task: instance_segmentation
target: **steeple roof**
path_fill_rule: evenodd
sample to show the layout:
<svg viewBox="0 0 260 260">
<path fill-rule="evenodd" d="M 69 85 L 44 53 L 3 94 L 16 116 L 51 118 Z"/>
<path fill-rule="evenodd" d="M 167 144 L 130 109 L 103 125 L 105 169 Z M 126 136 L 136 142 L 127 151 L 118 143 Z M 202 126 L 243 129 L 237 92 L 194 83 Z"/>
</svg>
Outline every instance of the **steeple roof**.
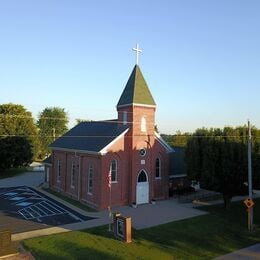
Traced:
<svg viewBox="0 0 260 260">
<path fill-rule="evenodd" d="M 146 82 L 138 65 L 135 65 L 135 66 L 130 76 L 117 105 L 117 107 L 133 104 L 139 104 L 150 105 L 155 106 L 156 105 Z"/>
</svg>

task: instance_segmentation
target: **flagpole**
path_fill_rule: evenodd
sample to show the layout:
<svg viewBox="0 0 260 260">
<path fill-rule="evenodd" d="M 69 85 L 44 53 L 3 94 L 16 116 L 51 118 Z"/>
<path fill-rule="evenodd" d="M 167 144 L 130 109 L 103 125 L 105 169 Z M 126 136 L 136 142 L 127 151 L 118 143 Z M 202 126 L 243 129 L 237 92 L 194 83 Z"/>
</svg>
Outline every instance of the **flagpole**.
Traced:
<svg viewBox="0 0 260 260">
<path fill-rule="evenodd" d="M 110 232 L 112 231 L 111 226 L 111 215 L 112 217 L 111 208 L 111 168 L 108 175 L 108 179 L 109 195 L 109 204 L 108 208 L 109 220 L 109 227 L 108 231 Z"/>
<path fill-rule="evenodd" d="M 109 187 L 110 192 L 109 199 L 109 231 L 111 232 L 112 231 L 111 226 L 111 215 L 112 217 L 111 208 L 111 183 L 110 185 L 110 189 Z"/>
</svg>

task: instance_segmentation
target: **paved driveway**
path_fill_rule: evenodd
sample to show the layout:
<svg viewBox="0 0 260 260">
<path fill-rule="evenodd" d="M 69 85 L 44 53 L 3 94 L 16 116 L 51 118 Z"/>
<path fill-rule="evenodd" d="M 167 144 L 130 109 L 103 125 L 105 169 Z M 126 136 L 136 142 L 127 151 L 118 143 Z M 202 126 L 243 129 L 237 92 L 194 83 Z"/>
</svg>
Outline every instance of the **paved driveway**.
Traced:
<svg viewBox="0 0 260 260">
<path fill-rule="evenodd" d="M 42 183 L 44 182 L 44 172 L 42 171 L 34 171 L 30 172 L 26 172 L 22 174 L 13 177 L 2 179 L 0 179 L 0 188 L 10 187 L 21 186 L 31 186 L 33 187 L 38 186 Z"/>
<path fill-rule="evenodd" d="M 36 229 L 45 228 L 49 226 L 57 226 L 87 221 L 94 218 L 85 216 L 62 204 L 56 201 L 42 193 L 30 187 L 24 186 L 18 186 L 20 187 L 6 188 L 0 188 L 0 220 L 0 229 L 10 229 L 14 233 Z"/>
</svg>

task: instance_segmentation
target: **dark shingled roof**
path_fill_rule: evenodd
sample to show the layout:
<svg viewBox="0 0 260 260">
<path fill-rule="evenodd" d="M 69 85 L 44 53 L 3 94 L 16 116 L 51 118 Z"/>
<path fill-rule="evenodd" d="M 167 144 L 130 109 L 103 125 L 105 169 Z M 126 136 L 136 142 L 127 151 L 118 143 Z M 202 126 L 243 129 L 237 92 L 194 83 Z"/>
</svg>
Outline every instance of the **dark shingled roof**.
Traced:
<svg viewBox="0 0 260 260">
<path fill-rule="evenodd" d="M 116 120 L 110 121 L 99 121 L 83 122 L 79 124 L 66 133 L 61 137 L 54 141 L 50 146 L 52 148 L 59 148 L 81 150 L 93 152 L 98 152 L 101 150 L 117 137 L 125 131 L 129 127 L 125 126 L 119 125 Z"/>
<path fill-rule="evenodd" d="M 121 106 L 135 103 L 139 104 L 152 105 L 156 105 L 146 82 L 138 65 L 135 65 L 135 66 L 130 76 L 121 96 L 117 105 L 117 107 Z"/>
</svg>

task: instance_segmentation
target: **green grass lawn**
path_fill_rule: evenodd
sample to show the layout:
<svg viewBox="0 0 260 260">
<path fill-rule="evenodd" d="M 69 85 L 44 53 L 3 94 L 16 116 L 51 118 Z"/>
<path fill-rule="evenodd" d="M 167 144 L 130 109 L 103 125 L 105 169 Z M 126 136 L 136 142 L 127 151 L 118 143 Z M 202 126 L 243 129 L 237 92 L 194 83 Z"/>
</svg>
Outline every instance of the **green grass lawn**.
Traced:
<svg viewBox="0 0 260 260">
<path fill-rule="evenodd" d="M 0 171 L 0 179 L 11 177 L 18 175 L 31 170 L 31 168 L 29 167 L 23 167 L 19 168 L 13 168 L 5 170 Z"/>
<path fill-rule="evenodd" d="M 251 233 L 247 231 L 247 218 L 245 208 L 242 202 L 232 204 L 232 208 L 227 212 L 220 206 L 210 206 L 200 208 L 208 211 L 209 215 L 200 216 L 155 227 L 142 230 L 134 230 L 133 235 L 133 242 L 130 244 L 126 244 L 115 239 L 112 234 L 107 231 L 108 227 L 104 226 L 81 231 L 77 231 L 26 240 L 23 243 L 26 248 L 30 250 L 37 259 L 138 259 L 210 259 L 239 249 L 260 242 L 260 228 L 258 227 L 255 232 Z M 255 209 L 255 223 L 260 224 L 260 199 L 257 199 Z"/>
</svg>

